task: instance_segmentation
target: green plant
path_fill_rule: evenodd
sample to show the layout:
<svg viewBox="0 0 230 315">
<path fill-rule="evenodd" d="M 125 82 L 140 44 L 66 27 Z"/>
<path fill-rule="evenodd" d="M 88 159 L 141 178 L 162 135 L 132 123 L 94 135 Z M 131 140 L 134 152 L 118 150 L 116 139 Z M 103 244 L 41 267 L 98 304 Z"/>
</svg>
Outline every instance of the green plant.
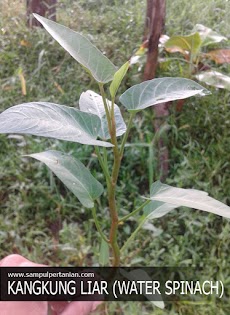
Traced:
<svg viewBox="0 0 230 315">
<path fill-rule="evenodd" d="M 187 98 L 196 95 L 204 95 L 209 93 L 206 89 L 189 79 L 177 78 L 165 78 L 155 79 L 132 86 L 120 96 L 119 100 L 129 113 L 129 118 L 127 126 L 124 121 L 119 108 L 115 103 L 117 92 L 121 82 L 128 70 L 130 62 L 126 62 L 119 70 L 94 46 L 84 36 L 56 23 L 36 15 L 36 17 L 53 37 L 75 58 L 98 84 L 101 95 L 91 91 L 82 92 L 79 102 L 80 109 L 44 102 L 33 102 L 14 106 L 8 109 L 0 115 L 0 133 L 22 133 L 49 137 L 89 145 L 93 145 L 104 175 L 107 192 L 111 224 L 108 236 L 102 227 L 103 222 L 99 222 L 96 211 L 96 201 L 103 194 L 104 188 L 102 184 L 97 181 L 86 167 L 77 159 L 57 151 L 49 151 L 27 155 L 40 161 L 44 162 L 75 195 L 85 208 L 91 208 L 95 223 L 101 238 L 101 259 L 100 263 L 104 265 L 109 264 L 109 249 L 111 248 L 113 258 L 112 265 L 118 266 L 131 240 L 137 235 L 139 230 L 147 221 L 161 217 L 179 206 L 186 206 L 210 212 L 226 217 L 230 217 L 229 207 L 211 198 L 204 192 L 196 190 L 175 188 L 158 182 L 152 184 L 150 190 L 150 196 L 138 207 L 123 217 L 119 218 L 119 211 L 116 198 L 116 191 L 121 164 L 127 140 L 131 129 L 134 116 L 144 108 L 164 102 Z M 119 227 L 124 225 L 125 221 L 143 210 L 143 214 L 137 228 L 121 248 L 117 241 Z M 109 149 L 113 152 L 113 161 L 109 160 Z M 105 89 L 105 85 L 112 81 L 108 90 Z M 107 99 L 110 92 L 111 100 Z M 117 139 L 122 136 L 122 141 Z"/>
<path fill-rule="evenodd" d="M 198 80 L 214 87 L 230 90 L 230 77 L 217 71 L 207 63 L 207 60 L 215 61 L 216 64 L 220 65 L 226 63 L 230 63 L 230 49 L 217 49 L 204 51 L 215 45 L 228 39 L 209 28 L 201 24 L 197 24 L 189 35 L 184 36 L 178 35 L 174 35 L 170 37 L 166 36 L 162 37 L 162 45 L 167 52 L 172 53 L 179 53 L 183 55 L 184 59 L 184 64 L 182 68 L 183 70 L 183 75 L 189 78 L 195 77 Z M 176 58 L 177 60 L 181 60 L 180 58 Z M 175 58 L 171 58 L 173 61 Z"/>
</svg>

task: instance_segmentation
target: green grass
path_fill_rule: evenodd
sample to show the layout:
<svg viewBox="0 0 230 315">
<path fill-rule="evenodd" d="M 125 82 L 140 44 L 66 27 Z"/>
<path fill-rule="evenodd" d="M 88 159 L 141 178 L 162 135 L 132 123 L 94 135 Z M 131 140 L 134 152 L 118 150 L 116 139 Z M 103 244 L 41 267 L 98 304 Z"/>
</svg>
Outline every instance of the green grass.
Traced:
<svg viewBox="0 0 230 315">
<path fill-rule="evenodd" d="M 93 174 L 103 183 L 103 178 L 92 147 L 27 136 L 13 139 L 1 134 L 0 167 L 0 258 L 13 252 L 19 253 L 34 261 L 55 265 L 95 265 L 98 261 L 99 245 L 96 231 L 90 210 L 83 208 L 72 194 L 41 164 L 31 159 L 21 158 L 24 154 L 43 151 L 48 148 L 69 152 L 77 157 L 92 170 Z M 3 0 L 0 21 L 1 36 L 0 41 L 0 111 L 15 104 L 41 100 L 73 106 L 77 106 L 79 97 L 83 89 L 98 89 L 78 64 L 41 29 L 28 30 L 25 26 L 25 13 L 24 2 Z M 166 183 L 180 187 L 201 189 L 223 202 L 230 204 L 229 193 L 230 187 L 229 158 L 230 150 L 229 139 L 230 133 L 229 92 L 211 89 L 213 95 L 202 98 L 194 98 L 186 102 L 182 111 L 178 113 L 173 104 L 170 109 L 171 113 L 166 122 L 168 131 L 166 136 L 170 154 L 170 173 Z M 228 288 L 230 283 L 229 266 L 229 235 L 230 229 L 228 221 L 217 216 L 198 211 L 181 208 L 154 222 L 143 230 L 125 254 L 124 264 L 148 266 L 194 266 L 202 270 L 202 277 L 216 275 L 225 281 Z M 122 1 L 118 0 L 76 1 L 59 1 L 58 12 L 58 21 L 84 33 L 118 66 L 122 65 L 141 43 L 144 21 L 145 1 Z M 154 118 L 151 110 L 147 110 L 136 118 L 129 141 L 135 144 L 126 148 L 126 155 L 119 179 L 118 200 L 121 215 L 124 215 L 142 202 L 140 195 L 148 195 L 149 181 L 158 179 L 159 173 L 157 169 L 155 147 L 151 153 L 149 148 L 154 135 L 152 124 Z M 166 33 L 170 35 L 175 34 L 188 34 L 197 22 L 212 28 L 227 37 L 230 32 L 230 26 L 228 21 L 229 1 L 178 1 L 167 1 Z M 193 304 L 179 303 L 169 304 L 164 311 L 153 308 L 147 303 L 106 303 L 106 314 L 152 314 L 157 315 L 230 314 L 228 296 L 222 300 L 214 299 L 205 304 Z M 103 220 L 103 228 L 108 229 L 110 221 L 106 202 L 102 199 L 98 209 L 98 217 Z M 120 91 L 141 80 L 141 72 L 134 68 L 129 73 Z M 137 224 L 135 218 L 120 228 L 119 242 L 123 242 L 130 234 Z M 161 70 L 160 76 L 177 76 L 180 71 L 176 62 L 169 70 Z M 26 83 L 27 95 L 22 95 L 19 73 L 21 69 Z M 229 73 L 229 66 L 221 66 L 221 71 Z M 226 48 L 230 42 L 220 45 Z M 139 146 L 142 141 L 146 146 Z"/>
</svg>

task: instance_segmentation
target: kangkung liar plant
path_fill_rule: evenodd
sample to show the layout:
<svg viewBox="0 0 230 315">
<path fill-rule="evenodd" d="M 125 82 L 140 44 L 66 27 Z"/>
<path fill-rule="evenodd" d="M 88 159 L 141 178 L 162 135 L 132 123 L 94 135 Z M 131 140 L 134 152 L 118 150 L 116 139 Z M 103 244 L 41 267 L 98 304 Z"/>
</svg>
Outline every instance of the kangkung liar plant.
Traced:
<svg viewBox="0 0 230 315">
<path fill-rule="evenodd" d="M 108 265 L 119 266 L 123 255 L 133 239 L 141 228 L 146 222 L 163 216 L 176 208 L 183 206 L 210 212 L 230 219 L 230 207 L 208 196 L 206 192 L 193 189 L 184 189 L 172 187 L 157 181 L 150 186 L 150 195 L 143 198 L 142 204 L 136 209 L 131 209 L 126 216 L 121 217 L 117 204 L 116 193 L 121 165 L 126 143 L 130 132 L 135 115 L 146 108 L 165 102 L 184 99 L 197 95 L 203 96 L 210 93 L 205 88 L 190 79 L 170 77 L 158 78 L 135 85 L 125 91 L 119 98 L 120 104 L 128 111 L 129 117 L 127 125 L 123 118 L 119 107 L 115 102 L 118 89 L 130 65 L 130 61 L 126 62 L 119 70 L 84 36 L 66 27 L 35 14 L 36 18 L 60 45 L 75 59 L 80 63 L 89 75 L 97 82 L 100 93 L 89 90 L 82 93 L 79 102 L 79 109 L 47 102 L 33 102 L 16 105 L 4 111 L 0 116 L 0 133 L 28 134 L 58 139 L 93 146 L 103 173 L 105 181 L 102 185 L 79 160 L 67 154 L 53 150 L 27 155 L 30 157 L 45 163 L 52 171 L 78 199 L 83 206 L 91 209 L 95 224 L 100 236 L 101 242 L 102 254 L 109 259 L 103 262 Z M 96 201 L 104 191 L 106 186 L 111 224 L 109 231 L 104 231 L 97 216 Z M 123 227 L 126 220 L 135 215 L 143 210 L 143 214 L 138 221 L 139 225 L 129 238 L 123 244 L 119 244 L 117 239 L 119 228 Z M 111 166 L 108 152 L 113 151 Z M 108 88 L 104 87 L 109 84 Z"/>
</svg>

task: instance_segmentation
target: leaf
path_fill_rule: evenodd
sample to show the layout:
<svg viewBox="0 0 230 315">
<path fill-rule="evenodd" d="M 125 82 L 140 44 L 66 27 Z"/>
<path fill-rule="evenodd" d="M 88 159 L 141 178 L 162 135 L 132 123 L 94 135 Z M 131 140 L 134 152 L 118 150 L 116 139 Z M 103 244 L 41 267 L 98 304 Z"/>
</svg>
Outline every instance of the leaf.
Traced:
<svg viewBox="0 0 230 315">
<path fill-rule="evenodd" d="M 101 266 L 106 266 L 108 264 L 109 260 L 109 246 L 107 242 L 104 241 L 106 240 L 101 239 L 100 254 L 99 258 L 99 262 Z"/>
<path fill-rule="evenodd" d="M 14 106 L 6 110 L 0 114 L 0 133 L 10 133 L 29 134 L 39 136 L 48 137 L 85 144 L 103 146 L 108 147 L 113 146 L 109 143 L 96 140 L 100 129 L 100 119 L 95 115 L 88 113 L 82 112 L 74 108 L 46 102 L 32 102 L 30 103 L 26 103 Z"/>
<path fill-rule="evenodd" d="M 230 77 L 223 74 L 219 72 L 215 71 L 205 71 L 195 76 L 198 80 L 207 84 L 208 85 L 223 89 L 230 90 Z"/>
<path fill-rule="evenodd" d="M 209 28 L 201 24 L 196 24 L 193 30 L 193 32 L 198 32 L 201 38 L 202 42 L 202 46 L 207 46 L 211 44 L 218 43 L 224 40 L 227 40 L 227 38 L 221 35 Z"/>
<path fill-rule="evenodd" d="M 217 64 L 230 63 L 230 49 L 216 49 L 218 50 L 214 50 L 210 51 L 204 55 L 206 56 L 212 60 L 214 60 Z"/>
<path fill-rule="evenodd" d="M 196 33 L 186 36 L 172 36 L 169 40 L 165 42 L 164 46 L 166 50 L 167 51 L 171 53 L 178 52 L 179 52 L 186 55 L 188 53 L 194 56 L 195 55 L 198 53 L 202 42 L 199 33 L 196 32 Z"/>
<path fill-rule="evenodd" d="M 130 63 L 128 60 L 115 74 L 112 82 L 110 86 L 110 92 L 112 99 L 114 98 L 121 83 L 129 68 L 130 64 Z"/>
<path fill-rule="evenodd" d="M 213 213 L 222 216 L 226 218 L 230 218 L 230 207 L 208 196 L 209 195 L 205 192 L 193 189 L 188 189 L 176 188 L 162 183 L 158 181 L 151 186 L 150 198 L 149 199 L 153 201 L 156 200 L 165 203 L 170 204 L 166 206 L 158 204 L 158 207 L 156 215 L 158 215 L 162 216 L 174 209 L 173 205 L 177 207 L 183 206 Z M 154 218 L 154 211 L 152 213 L 152 218 Z M 149 210 L 147 207 L 147 211 Z M 163 215 L 159 214 L 163 213 Z M 160 216 L 155 216 L 156 217 Z"/>
<path fill-rule="evenodd" d="M 124 92 L 120 97 L 120 102 L 130 111 L 138 111 L 151 106 L 166 102 L 180 99 L 184 99 L 196 95 L 206 95 L 211 93 L 206 89 L 192 80 L 181 78 L 174 78 L 166 77 L 164 78 L 159 78 L 143 82 L 139 84 L 133 86 Z"/>
<path fill-rule="evenodd" d="M 144 215 L 146 216 L 145 221 L 151 220 L 153 219 L 162 217 L 167 214 L 171 211 L 177 208 L 178 206 L 171 204 L 153 200 L 155 201 L 152 201 L 147 205 L 144 207 Z"/>
<path fill-rule="evenodd" d="M 99 131 L 99 136 L 103 139 L 110 139 L 110 137 L 107 120 L 102 97 L 98 94 L 90 90 L 87 91 L 82 93 L 80 97 L 79 104 L 80 110 L 84 112 L 96 114 L 100 119 L 101 121 L 101 127 Z M 126 132 L 126 126 L 120 111 L 119 107 L 115 104 L 114 105 L 115 114 L 116 130 L 116 136 L 120 136 Z M 111 103 L 108 99 L 107 102 L 109 108 L 111 107 Z"/>
<path fill-rule="evenodd" d="M 84 36 L 62 25 L 47 19 L 38 15 L 39 14 L 34 14 L 35 18 L 39 21 L 50 34 L 65 50 L 69 52 L 72 57 L 76 60 L 83 66 L 88 69 L 95 80 L 101 83 L 106 83 L 112 80 L 114 75 L 116 71 L 116 68 L 110 60 L 105 56 Z"/>
<path fill-rule="evenodd" d="M 103 186 L 94 178 L 86 167 L 77 159 L 58 151 L 46 151 L 44 152 L 27 155 L 28 156 L 36 159 L 46 164 L 54 173 L 74 194 L 84 206 L 88 208 L 92 208 L 94 204 L 93 200 L 97 199 L 103 192 Z"/>
</svg>

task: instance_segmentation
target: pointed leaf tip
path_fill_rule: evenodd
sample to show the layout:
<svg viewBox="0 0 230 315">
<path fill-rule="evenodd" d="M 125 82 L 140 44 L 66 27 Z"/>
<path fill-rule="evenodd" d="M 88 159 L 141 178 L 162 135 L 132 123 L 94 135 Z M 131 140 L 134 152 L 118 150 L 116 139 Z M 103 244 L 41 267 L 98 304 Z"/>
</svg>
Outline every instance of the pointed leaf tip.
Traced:
<svg viewBox="0 0 230 315">
<path fill-rule="evenodd" d="M 128 70 L 130 65 L 130 61 L 127 61 L 115 74 L 112 82 L 109 89 L 110 89 L 110 92 L 112 99 L 115 98 L 118 88 L 119 88 L 122 81 Z"/>
<path fill-rule="evenodd" d="M 114 75 L 116 71 L 116 68 L 110 60 L 104 55 L 84 36 L 79 33 L 74 31 L 69 28 L 50 20 L 43 17 L 35 13 L 34 16 L 43 26 L 58 43 L 76 60 L 91 73 L 95 80 L 101 83 L 106 83 L 112 80 Z"/>
<path fill-rule="evenodd" d="M 120 102 L 130 111 L 139 111 L 148 107 L 162 103 L 180 99 L 185 99 L 192 96 L 199 95 L 201 96 L 210 94 L 210 92 L 202 86 L 195 82 L 189 79 L 181 78 L 176 78 L 167 77 L 163 78 L 159 78 L 143 82 L 139 84 L 133 86 L 124 92 L 120 97 Z"/>
<path fill-rule="evenodd" d="M 176 188 L 162 183 L 158 181 L 154 183 L 151 187 L 150 197 L 149 199 L 153 201 L 157 200 L 159 203 L 157 207 L 151 210 L 151 207 L 154 206 L 154 203 L 146 206 L 145 210 L 150 217 L 150 218 L 159 217 L 164 215 L 170 211 L 177 207 L 183 206 L 213 213 L 226 218 L 230 218 L 230 207 L 219 201 L 213 198 L 209 197 L 206 192 L 193 189 L 188 189 Z M 155 211 L 157 211 L 156 214 L 158 216 L 155 216 Z M 161 210 L 163 214 L 161 216 Z M 152 212 L 152 210 L 156 210 Z"/>
</svg>

